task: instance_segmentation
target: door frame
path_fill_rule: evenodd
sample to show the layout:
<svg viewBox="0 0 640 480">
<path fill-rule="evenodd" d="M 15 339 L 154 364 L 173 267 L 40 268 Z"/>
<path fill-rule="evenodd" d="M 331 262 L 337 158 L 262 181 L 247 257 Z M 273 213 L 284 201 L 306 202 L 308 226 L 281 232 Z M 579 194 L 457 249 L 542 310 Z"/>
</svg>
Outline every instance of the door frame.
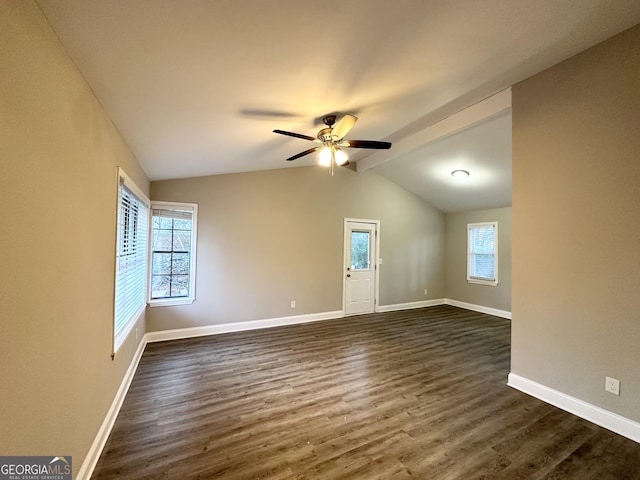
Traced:
<svg viewBox="0 0 640 480">
<path fill-rule="evenodd" d="M 348 249 L 350 242 L 348 235 L 348 223 L 354 222 L 372 224 L 375 226 L 375 250 L 372 254 L 372 260 L 374 271 L 374 313 L 379 312 L 379 285 L 380 241 L 381 237 L 380 230 L 380 220 L 349 218 L 345 217 L 343 224 L 343 257 L 341 266 L 342 276 L 342 308 L 343 316 L 346 316 L 346 267 L 350 252 Z"/>
</svg>

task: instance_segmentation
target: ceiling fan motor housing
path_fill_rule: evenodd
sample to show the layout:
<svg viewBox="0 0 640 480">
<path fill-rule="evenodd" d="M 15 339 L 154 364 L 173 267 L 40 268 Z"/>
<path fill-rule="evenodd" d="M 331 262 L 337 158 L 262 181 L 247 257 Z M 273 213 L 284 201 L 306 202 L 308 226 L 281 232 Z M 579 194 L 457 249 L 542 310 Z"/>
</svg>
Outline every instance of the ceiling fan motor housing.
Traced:
<svg viewBox="0 0 640 480">
<path fill-rule="evenodd" d="M 317 137 L 324 145 L 328 142 L 332 142 L 334 139 L 332 132 L 333 129 L 330 127 L 329 127 L 321 129 L 318 133 Z"/>
</svg>

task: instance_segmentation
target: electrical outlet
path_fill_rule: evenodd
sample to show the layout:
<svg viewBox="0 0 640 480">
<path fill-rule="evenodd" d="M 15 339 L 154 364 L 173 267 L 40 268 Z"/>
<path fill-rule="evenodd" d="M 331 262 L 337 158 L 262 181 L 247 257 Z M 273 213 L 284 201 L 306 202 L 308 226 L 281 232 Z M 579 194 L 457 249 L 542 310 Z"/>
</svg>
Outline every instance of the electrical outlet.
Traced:
<svg viewBox="0 0 640 480">
<path fill-rule="evenodd" d="M 618 379 L 612 378 L 607 376 L 605 379 L 605 389 L 606 391 L 616 395 L 620 395 L 620 382 Z"/>
<path fill-rule="evenodd" d="M 428 295 L 428 289 L 424 289 L 424 295 Z"/>
<path fill-rule="evenodd" d="M 296 308 L 296 301 L 294 300 L 293 299 L 290 303 L 290 308 L 292 309 Z"/>
</svg>

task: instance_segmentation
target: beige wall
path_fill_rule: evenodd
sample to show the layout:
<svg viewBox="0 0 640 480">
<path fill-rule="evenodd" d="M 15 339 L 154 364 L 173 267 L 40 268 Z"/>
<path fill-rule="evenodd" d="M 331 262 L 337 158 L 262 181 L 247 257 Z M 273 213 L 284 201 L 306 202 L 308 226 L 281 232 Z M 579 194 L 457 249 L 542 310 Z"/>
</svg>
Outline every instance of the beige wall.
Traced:
<svg viewBox="0 0 640 480">
<path fill-rule="evenodd" d="M 640 422 L 640 47 L 640 25 L 631 29 L 513 87 L 513 273 L 512 372 Z M 621 395 L 617 397 L 604 391 L 605 374 L 621 380 Z"/>
<path fill-rule="evenodd" d="M 458 301 L 510 312 L 511 308 L 511 207 L 447 214 L 445 218 L 445 293 L 447 298 Z M 491 222 L 498 221 L 498 286 L 481 285 L 469 283 L 466 278 L 467 274 L 467 224 L 472 223 Z"/>
<path fill-rule="evenodd" d="M 0 454 L 72 454 L 77 472 L 117 390 L 137 345 L 130 337 L 114 362 L 111 358 L 116 201 L 116 166 L 120 164 L 145 191 L 150 184 L 33 1 L 7 0 L 0 3 L 0 192 L 3 201 L 0 270 Z M 513 309 L 512 372 L 640 422 L 639 326 L 640 206 L 640 134 L 640 88 L 640 26 L 513 87 Z M 447 297 L 509 311 L 507 293 L 482 296 L 455 281 L 462 256 L 454 255 L 456 231 L 481 211 L 445 216 L 373 171 L 358 174 L 342 169 L 332 178 L 318 166 L 160 182 L 151 185 L 153 199 L 192 202 L 200 204 L 197 299 L 192 306 L 149 308 L 146 330 L 151 331 L 340 310 L 343 217 L 381 219 L 381 305 Z M 604 375 L 621 379 L 621 397 L 604 393 Z M 295 311 L 289 308 L 290 299 L 298 302 Z M 501 257 L 501 284 L 506 285 Z"/>
<path fill-rule="evenodd" d="M 343 218 L 347 217 L 381 220 L 380 306 L 444 297 L 444 216 L 417 197 L 372 171 L 358 174 L 342 168 L 332 178 L 322 167 L 301 167 L 278 170 L 155 182 L 151 184 L 152 199 L 199 203 L 196 299 L 194 305 L 150 308 L 148 312 L 149 331 L 218 324 L 342 310 L 342 295 Z M 290 300 L 296 300 L 296 309 L 290 309 Z M 431 291 L 428 297 L 423 294 L 426 287 Z"/>
<path fill-rule="evenodd" d="M 77 472 L 116 393 L 137 345 L 129 338 L 115 361 L 111 361 L 116 203 L 116 165 L 122 165 L 144 190 L 149 188 L 146 177 L 76 69 L 35 3 L 25 0 L 5 0 L 0 3 L 0 172 L 0 193 L 2 197 L 0 248 L 0 455 L 72 455 Z"/>
</svg>

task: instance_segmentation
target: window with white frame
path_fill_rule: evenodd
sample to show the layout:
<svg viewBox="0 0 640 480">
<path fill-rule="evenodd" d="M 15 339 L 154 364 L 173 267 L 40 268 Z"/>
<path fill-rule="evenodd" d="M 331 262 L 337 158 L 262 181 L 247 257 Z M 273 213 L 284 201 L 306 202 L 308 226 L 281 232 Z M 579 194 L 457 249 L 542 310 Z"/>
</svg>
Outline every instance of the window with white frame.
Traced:
<svg viewBox="0 0 640 480">
<path fill-rule="evenodd" d="M 152 202 L 150 289 L 149 302 L 151 306 L 161 306 L 192 303 L 195 298 L 195 276 L 197 213 L 197 204 L 167 202 Z"/>
<path fill-rule="evenodd" d="M 124 341 L 143 312 L 146 306 L 148 249 L 149 201 L 145 195 L 125 173 L 122 169 L 118 169 L 118 199 L 115 280 L 113 354 L 115 354 Z"/>
<path fill-rule="evenodd" d="M 498 226 L 497 222 L 490 222 L 486 223 L 478 223 L 468 224 L 467 257 L 467 282 L 494 286 L 498 285 Z"/>
</svg>

